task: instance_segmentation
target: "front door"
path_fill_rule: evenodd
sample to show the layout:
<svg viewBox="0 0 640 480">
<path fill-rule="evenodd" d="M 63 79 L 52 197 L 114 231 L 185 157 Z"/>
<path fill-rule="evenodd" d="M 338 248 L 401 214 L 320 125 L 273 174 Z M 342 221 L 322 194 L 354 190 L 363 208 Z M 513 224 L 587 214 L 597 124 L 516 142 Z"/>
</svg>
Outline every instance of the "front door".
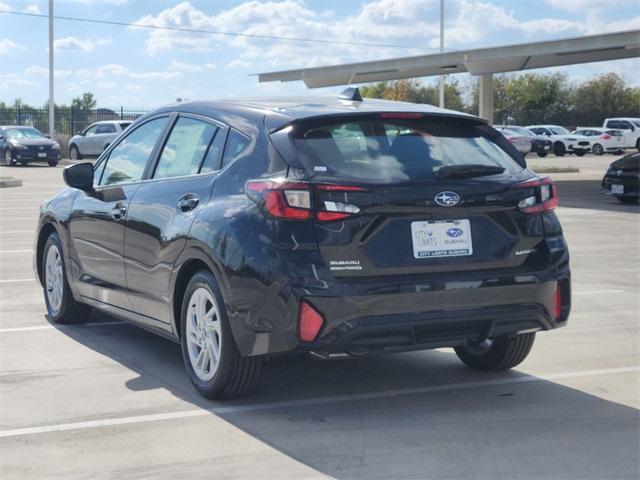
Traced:
<svg viewBox="0 0 640 480">
<path fill-rule="evenodd" d="M 82 295 L 103 303 L 125 309 L 130 310 L 131 306 L 126 291 L 126 277 L 123 257 L 124 251 L 125 224 L 131 199 L 140 186 L 149 161 L 153 158 L 156 151 L 156 145 L 167 127 L 169 116 L 153 118 L 138 126 L 122 139 L 96 167 L 94 175 L 94 192 L 78 194 L 72 206 L 69 229 L 70 233 L 71 254 L 74 270 L 73 279 Z"/>
</svg>

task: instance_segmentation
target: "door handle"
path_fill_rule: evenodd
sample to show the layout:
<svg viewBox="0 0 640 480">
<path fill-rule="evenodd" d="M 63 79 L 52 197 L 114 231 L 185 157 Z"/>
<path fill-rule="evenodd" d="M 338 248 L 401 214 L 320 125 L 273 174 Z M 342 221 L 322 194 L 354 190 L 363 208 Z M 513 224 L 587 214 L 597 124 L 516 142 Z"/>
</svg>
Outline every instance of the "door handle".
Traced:
<svg viewBox="0 0 640 480">
<path fill-rule="evenodd" d="M 199 198 L 194 194 L 186 194 L 180 198 L 176 206 L 183 212 L 191 211 L 197 207 L 199 203 Z"/>
<path fill-rule="evenodd" d="M 111 211 L 112 217 L 117 220 L 118 220 L 124 217 L 126 213 L 127 209 L 125 205 L 123 203 L 119 202 L 114 207 Z"/>
</svg>

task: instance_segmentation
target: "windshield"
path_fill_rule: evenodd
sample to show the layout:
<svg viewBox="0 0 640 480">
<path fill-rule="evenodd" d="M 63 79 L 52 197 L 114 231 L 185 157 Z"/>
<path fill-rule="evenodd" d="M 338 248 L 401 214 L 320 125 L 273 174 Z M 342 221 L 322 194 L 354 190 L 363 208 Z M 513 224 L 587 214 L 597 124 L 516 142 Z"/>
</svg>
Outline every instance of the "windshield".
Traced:
<svg viewBox="0 0 640 480">
<path fill-rule="evenodd" d="M 372 182 L 397 182 L 415 180 L 435 179 L 440 169 L 447 166 L 472 165 L 503 168 L 505 172 L 514 174 L 522 170 L 521 166 L 491 138 L 500 139 L 491 128 L 485 125 L 448 119 L 406 119 L 382 118 L 374 120 L 350 120 L 345 122 L 317 123 L 311 127 L 296 129 L 293 134 L 301 162 L 309 173 Z"/>
<path fill-rule="evenodd" d="M 8 128 L 10 129 L 5 129 L 5 131 L 7 138 L 17 139 L 26 138 L 42 138 L 43 136 L 39 131 L 33 128 Z"/>
<path fill-rule="evenodd" d="M 563 127 L 549 127 L 549 131 L 550 129 L 552 133 L 558 135 L 566 135 L 571 133 L 566 129 Z"/>
</svg>

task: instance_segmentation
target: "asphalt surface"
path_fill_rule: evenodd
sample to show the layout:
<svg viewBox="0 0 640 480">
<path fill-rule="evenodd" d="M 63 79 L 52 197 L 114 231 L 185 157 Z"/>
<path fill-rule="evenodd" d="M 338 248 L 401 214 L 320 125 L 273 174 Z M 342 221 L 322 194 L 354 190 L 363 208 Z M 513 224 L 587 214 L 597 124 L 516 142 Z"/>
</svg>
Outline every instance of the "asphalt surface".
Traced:
<svg viewBox="0 0 640 480">
<path fill-rule="evenodd" d="M 558 210 L 572 254 L 573 310 L 568 328 L 539 334 L 530 357 L 512 372 L 484 374 L 465 369 L 450 349 L 327 361 L 300 360 L 267 365 L 256 393 L 241 401 L 223 403 L 206 401 L 196 394 L 183 371 L 178 345 L 95 312 L 83 325 L 60 327 L 47 322 L 41 289 L 34 279 L 31 264 L 37 205 L 62 187 L 61 167 L 0 167 L 0 176 L 12 175 L 23 180 L 23 187 L 0 189 L 0 470 L 1 479 L 170 478 L 251 478 L 294 479 L 328 477 L 344 479 L 501 478 L 636 478 L 640 475 L 639 288 L 640 220 L 638 206 L 626 206 L 599 194 L 599 179 L 612 157 L 529 158 L 530 166 L 567 165 L 583 167 L 581 174 L 557 174 L 561 206 Z"/>
</svg>

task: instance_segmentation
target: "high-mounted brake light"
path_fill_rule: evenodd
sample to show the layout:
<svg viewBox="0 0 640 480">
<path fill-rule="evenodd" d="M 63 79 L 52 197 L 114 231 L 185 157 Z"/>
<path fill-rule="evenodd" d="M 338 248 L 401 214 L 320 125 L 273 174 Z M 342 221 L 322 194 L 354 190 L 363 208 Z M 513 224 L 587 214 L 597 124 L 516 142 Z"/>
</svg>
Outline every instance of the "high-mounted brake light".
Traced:
<svg viewBox="0 0 640 480">
<path fill-rule="evenodd" d="M 516 184 L 513 188 L 520 189 L 531 189 L 533 194 L 521 200 L 518 204 L 519 209 L 525 213 L 538 214 L 553 210 L 558 206 L 558 197 L 556 185 L 551 178 L 546 177 L 541 179 L 537 179 Z"/>
<path fill-rule="evenodd" d="M 305 342 L 312 342 L 317 338 L 318 334 L 324 323 L 324 318 L 312 305 L 303 300 L 300 302 L 299 319 L 299 335 L 301 340 Z"/>
<path fill-rule="evenodd" d="M 379 114 L 379 118 L 392 119 L 412 119 L 423 118 L 424 114 L 417 112 L 385 112 Z"/>
<path fill-rule="evenodd" d="M 326 184 L 311 184 L 307 182 L 290 182 L 283 180 L 253 180 L 246 183 L 246 193 L 248 197 L 264 207 L 271 216 L 278 218 L 290 220 L 309 220 L 314 218 L 318 221 L 326 222 L 344 219 L 360 212 L 358 206 L 338 201 L 325 201 L 315 213 L 312 205 L 313 191 L 320 192 L 334 192 L 339 193 L 362 192 L 367 190 L 357 186 Z"/>
</svg>

